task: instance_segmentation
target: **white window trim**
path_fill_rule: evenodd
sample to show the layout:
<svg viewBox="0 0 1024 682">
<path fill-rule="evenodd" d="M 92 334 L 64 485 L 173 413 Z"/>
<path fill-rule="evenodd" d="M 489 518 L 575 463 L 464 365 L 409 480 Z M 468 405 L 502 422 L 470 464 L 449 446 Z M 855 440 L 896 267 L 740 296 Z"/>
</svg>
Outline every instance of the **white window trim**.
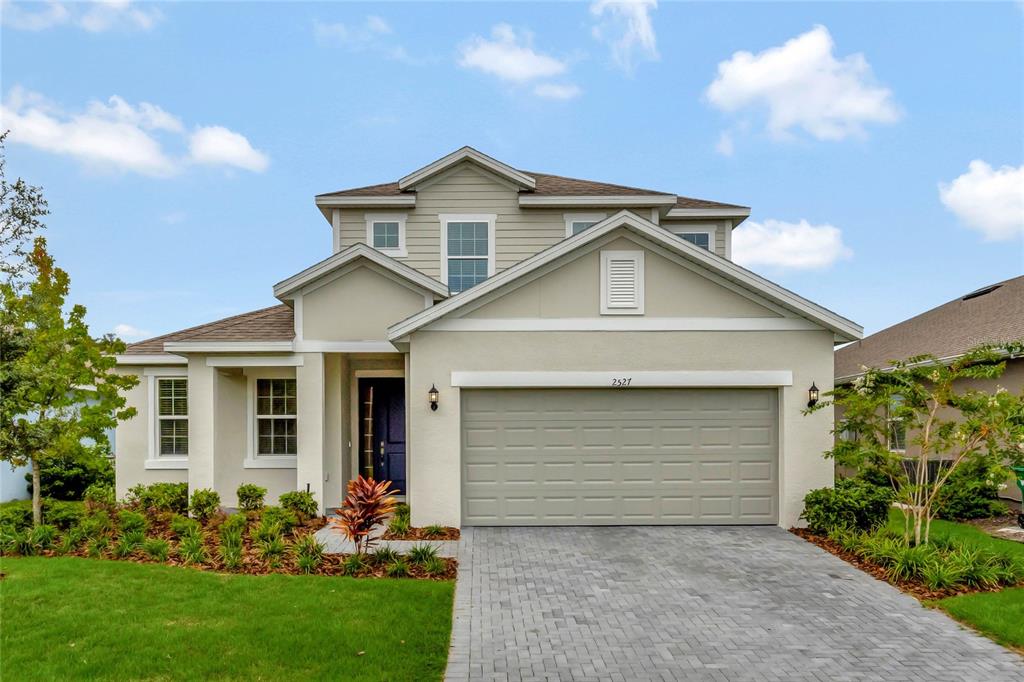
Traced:
<svg viewBox="0 0 1024 682">
<path fill-rule="evenodd" d="M 147 378 L 148 406 L 148 451 L 144 466 L 145 470 L 188 470 L 188 456 L 174 455 L 161 455 L 159 451 L 159 434 L 160 418 L 158 414 L 158 384 L 160 379 L 187 379 L 187 368 L 160 367 L 159 370 L 147 368 L 144 373 Z M 186 387 L 186 394 L 191 405 L 190 391 Z M 188 446 L 191 451 L 191 441 Z M 184 418 L 188 420 L 188 415 Z"/>
<path fill-rule="evenodd" d="M 448 281 L 448 262 L 449 258 L 447 250 L 448 241 L 447 236 L 449 222 L 488 222 L 488 252 L 487 257 L 488 277 L 494 276 L 496 269 L 496 259 L 495 255 L 496 249 L 495 238 L 496 214 L 440 214 L 440 266 L 441 280 L 447 287 Z"/>
<path fill-rule="evenodd" d="M 707 234 L 709 238 L 709 246 L 708 251 L 712 253 L 717 253 L 716 248 L 716 243 L 717 227 L 712 225 L 694 225 L 680 226 L 676 225 L 671 227 L 671 232 L 682 239 L 682 234 Z"/>
<path fill-rule="evenodd" d="M 644 250 L 632 251 L 607 250 L 601 252 L 601 260 L 600 275 L 601 279 L 600 292 L 601 299 L 600 304 L 600 314 L 605 315 L 643 315 L 645 298 Z M 633 259 L 636 264 L 636 305 L 632 307 L 614 307 L 609 305 L 608 297 L 609 293 L 609 280 L 608 265 L 613 260 Z"/>
<path fill-rule="evenodd" d="M 408 256 L 406 244 L 406 226 L 407 214 L 403 213 L 383 214 L 372 213 L 374 214 L 365 214 L 366 224 L 366 241 L 367 245 L 382 253 L 386 254 L 393 257 L 404 257 Z M 373 227 L 375 222 L 397 222 L 399 227 L 399 240 L 397 248 L 379 248 L 374 246 L 373 235 Z"/>
<path fill-rule="evenodd" d="M 247 449 L 243 467 L 247 469 L 293 469 L 297 468 L 298 455 L 256 455 L 256 440 L 257 420 L 255 411 L 256 403 L 256 385 L 257 379 L 295 379 L 294 373 L 268 371 L 270 372 L 247 372 Z"/>
<path fill-rule="evenodd" d="M 573 236 L 572 228 L 574 222 L 588 221 L 599 222 L 607 218 L 607 213 L 564 213 L 566 237 Z"/>
</svg>

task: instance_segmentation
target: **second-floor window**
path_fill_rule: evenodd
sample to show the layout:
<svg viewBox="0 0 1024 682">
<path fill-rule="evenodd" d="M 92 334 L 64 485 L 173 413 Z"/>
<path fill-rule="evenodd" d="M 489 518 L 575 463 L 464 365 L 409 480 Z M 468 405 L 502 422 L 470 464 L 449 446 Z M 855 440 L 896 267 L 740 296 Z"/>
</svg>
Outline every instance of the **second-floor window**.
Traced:
<svg viewBox="0 0 1024 682">
<path fill-rule="evenodd" d="M 674 233 L 685 240 L 697 246 L 712 251 L 713 247 L 714 236 L 713 232 L 707 231 L 683 231 Z"/>
<path fill-rule="evenodd" d="M 187 378 L 157 378 L 157 411 L 159 452 L 159 456 L 183 457 L 188 455 L 188 411 Z"/>
<path fill-rule="evenodd" d="M 580 233 L 600 222 L 606 218 L 606 214 L 600 213 L 565 213 L 566 237 L 570 237 Z"/>
<path fill-rule="evenodd" d="M 449 290 L 453 294 L 466 290 L 482 282 L 494 273 L 494 216 L 470 216 L 442 216 L 442 224 L 444 228 L 442 235 L 442 268 Z"/>
<path fill-rule="evenodd" d="M 394 257 L 402 257 L 407 256 L 405 234 L 405 228 L 406 214 L 366 214 L 367 233 L 366 238 L 366 243 L 381 252 Z"/>
</svg>

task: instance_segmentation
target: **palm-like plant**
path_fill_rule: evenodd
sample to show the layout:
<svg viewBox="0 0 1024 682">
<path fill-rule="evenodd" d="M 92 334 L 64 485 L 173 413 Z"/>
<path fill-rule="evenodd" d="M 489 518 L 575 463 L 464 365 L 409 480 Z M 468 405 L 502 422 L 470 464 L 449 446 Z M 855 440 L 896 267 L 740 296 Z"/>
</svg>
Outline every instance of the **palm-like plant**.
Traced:
<svg viewBox="0 0 1024 682">
<path fill-rule="evenodd" d="M 348 483 L 347 494 L 338 517 L 331 520 L 332 525 L 338 527 L 350 541 L 354 542 L 356 554 L 365 554 L 376 541 L 370 534 L 374 527 L 382 523 L 395 509 L 397 501 L 392 494 L 392 481 L 376 481 L 372 478 L 365 478 L 360 476 Z"/>
</svg>

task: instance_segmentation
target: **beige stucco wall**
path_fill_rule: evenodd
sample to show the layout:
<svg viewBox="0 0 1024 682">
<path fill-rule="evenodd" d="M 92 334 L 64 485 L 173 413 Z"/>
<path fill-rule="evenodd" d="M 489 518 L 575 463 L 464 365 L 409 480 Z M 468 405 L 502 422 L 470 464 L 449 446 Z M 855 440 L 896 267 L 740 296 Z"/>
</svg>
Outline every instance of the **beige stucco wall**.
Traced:
<svg viewBox="0 0 1024 682">
<path fill-rule="evenodd" d="M 501 271 L 565 239 L 565 214 L 570 213 L 603 213 L 610 216 L 626 207 L 649 221 L 652 217 L 650 208 L 613 206 L 568 209 L 519 208 L 517 188 L 473 164 L 467 162 L 458 165 L 417 189 L 416 207 L 408 209 L 396 210 L 388 209 L 385 213 L 406 213 L 406 247 L 408 255 L 399 259 L 430 276 L 440 278 L 440 214 L 496 214 L 495 271 Z M 338 242 L 340 250 L 366 240 L 366 214 L 382 212 L 370 209 L 339 209 L 339 225 Z M 725 256 L 725 230 L 719 229 L 716 235 L 716 253 Z M 689 223 L 710 224 L 706 220 L 672 221 L 674 225 Z M 729 221 L 722 221 L 724 229 Z"/>
<path fill-rule="evenodd" d="M 780 523 L 784 528 L 797 523 L 806 491 L 833 483 L 833 465 L 821 455 L 830 445 L 831 414 L 826 410 L 804 417 L 808 388 L 813 381 L 823 390 L 829 390 L 833 373 L 832 332 L 822 331 L 741 332 L 461 332 L 421 331 L 411 336 L 411 363 L 409 381 L 414 397 L 421 388 L 436 384 L 440 391 L 439 410 L 431 412 L 425 400 L 412 400 L 407 408 L 414 440 L 410 445 L 410 499 L 415 526 L 435 523 L 457 526 L 461 521 L 460 444 L 460 389 L 451 386 L 451 371 L 509 371 L 568 370 L 580 371 L 699 370 L 792 370 L 794 385 L 780 388 Z"/>
<path fill-rule="evenodd" d="M 581 249 L 572 261 L 561 261 L 557 268 L 466 314 L 466 318 L 575 318 L 596 317 L 600 316 L 600 251 L 605 250 L 644 250 L 645 317 L 780 317 L 777 313 L 755 302 L 751 298 L 725 288 L 694 269 L 688 269 L 646 248 L 636 239 L 620 236 L 609 241 Z"/>
<path fill-rule="evenodd" d="M 139 385 L 125 393 L 128 407 L 136 407 L 138 414 L 130 420 L 119 422 L 115 430 L 115 488 L 118 499 L 125 497 L 129 488 L 140 483 L 147 485 L 159 482 L 186 482 L 188 477 L 186 469 L 170 470 L 145 469 L 145 462 L 149 456 L 150 436 L 149 378 L 146 374 L 147 368 L 140 366 L 119 366 L 117 372 L 121 374 L 133 374 L 139 377 Z M 148 368 L 154 371 L 160 371 L 160 368 Z"/>
<path fill-rule="evenodd" d="M 303 338 L 307 340 L 349 341 L 386 340 L 387 327 L 423 309 L 427 304 L 424 294 L 398 282 L 377 266 L 366 263 L 358 263 L 338 277 L 302 295 Z"/>
</svg>

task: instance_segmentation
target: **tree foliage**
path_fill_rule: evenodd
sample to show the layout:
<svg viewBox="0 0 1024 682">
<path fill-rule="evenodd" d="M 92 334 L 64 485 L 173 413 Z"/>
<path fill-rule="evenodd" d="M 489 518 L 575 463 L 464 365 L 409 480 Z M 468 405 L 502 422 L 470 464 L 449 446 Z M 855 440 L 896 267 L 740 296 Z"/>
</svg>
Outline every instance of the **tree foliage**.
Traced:
<svg viewBox="0 0 1024 682">
<path fill-rule="evenodd" d="M 971 387 L 978 380 L 997 380 L 1004 372 L 1007 358 L 1024 353 L 1024 342 L 979 346 L 948 364 L 928 355 L 917 356 L 883 369 L 869 368 L 850 384 L 838 386 L 808 412 L 835 406 L 838 410 L 833 432 L 836 437 L 834 448 L 824 454 L 855 470 L 879 472 L 889 481 L 905 513 L 905 540 L 927 544 L 929 527 L 951 476 L 966 463 L 979 464 L 1005 471 L 1006 464 L 1024 462 L 1024 394 L 1014 394 L 1001 387 L 992 393 Z M 894 423 L 906 430 L 907 451 L 914 466 L 907 467 L 908 454 L 890 449 L 890 439 Z"/>
<path fill-rule="evenodd" d="M 4 132 L 0 137 L 0 273 L 5 281 L 12 283 L 18 283 L 28 269 L 28 256 L 33 237 L 37 231 L 43 228 L 42 218 L 49 213 L 41 188 L 30 185 L 20 178 L 11 183 L 6 180 L 6 160 L 4 150 L 4 143 L 8 133 Z"/>
<path fill-rule="evenodd" d="M 23 291 L 10 282 L 0 283 L 0 346 L 2 354 L 0 409 L 0 459 L 17 466 L 31 462 L 33 467 L 33 503 L 35 524 L 41 523 L 40 492 L 40 462 L 60 457 L 87 458 L 100 456 L 110 446 L 104 431 L 135 415 L 135 409 L 128 407 L 122 393 L 138 384 L 137 377 L 115 373 L 115 354 L 123 352 L 124 343 L 112 337 L 95 339 L 89 335 L 83 306 L 75 305 L 64 311 L 70 282 L 67 273 L 56 267 L 43 238 L 37 237 L 27 259 L 28 269 L 35 275 Z"/>
</svg>

